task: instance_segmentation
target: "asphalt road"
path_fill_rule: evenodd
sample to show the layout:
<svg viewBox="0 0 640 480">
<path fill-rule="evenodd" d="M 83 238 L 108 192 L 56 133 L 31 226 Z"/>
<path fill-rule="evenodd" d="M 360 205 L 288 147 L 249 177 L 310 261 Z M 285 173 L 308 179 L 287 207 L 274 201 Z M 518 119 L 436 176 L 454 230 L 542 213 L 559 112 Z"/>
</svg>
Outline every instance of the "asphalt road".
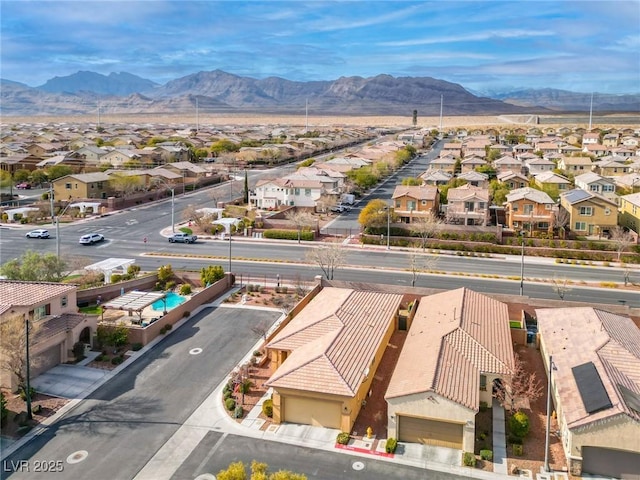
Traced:
<svg viewBox="0 0 640 480">
<path fill-rule="evenodd" d="M 271 472 L 283 469 L 305 474 L 311 480 L 361 479 L 386 480 L 393 478 L 424 480 L 456 480 L 466 478 L 454 474 L 439 472 L 378 460 L 373 457 L 360 457 L 267 441 L 224 434 L 210 431 L 173 476 L 171 480 L 181 480 L 192 479 L 205 473 L 216 474 L 221 470 L 227 468 L 231 463 L 241 461 L 248 467 L 254 459 L 268 464 Z"/>
<path fill-rule="evenodd" d="M 250 328 L 261 322 L 273 323 L 280 314 L 273 312 L 221 308 L 207 309 L 196 315 L 139 359 L 80 403 L 60 420 L 3 462 L 2 478 L 23 479 L 132 479 L 235 366 L 259 338 Z M 62 461 L 63 471 L 35 472 L 36 463 L 45 461 L 52 462 Z M 88 452 L 86 459 L 74 464 L 67 463 L 68 456 L 83 450 Z M 30 472 L 5 472 L 20 464 L 30 466 Z M 202 348 L 202 353 L 195 355 L 189 352 L 195 348 Z"/>
</svg>

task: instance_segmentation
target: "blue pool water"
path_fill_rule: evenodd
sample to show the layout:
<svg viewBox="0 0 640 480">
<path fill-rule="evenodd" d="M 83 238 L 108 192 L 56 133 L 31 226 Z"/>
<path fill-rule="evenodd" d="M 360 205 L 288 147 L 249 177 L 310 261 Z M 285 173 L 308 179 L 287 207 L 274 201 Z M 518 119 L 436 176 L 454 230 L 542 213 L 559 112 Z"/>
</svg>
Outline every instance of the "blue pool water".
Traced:
<svg viewBox="0 0 640 480">
<path fill-rule="evenodd" d="M 169 292 L 166 296 L 166 309 L 170 310 L 181 304 L 187 300 L 186 298 L 173 292 Z M 164 311 L 164 305 L 163 300 L 158 300 L 152 304 L 152 309 L 155 311 Z"/>
</svg>

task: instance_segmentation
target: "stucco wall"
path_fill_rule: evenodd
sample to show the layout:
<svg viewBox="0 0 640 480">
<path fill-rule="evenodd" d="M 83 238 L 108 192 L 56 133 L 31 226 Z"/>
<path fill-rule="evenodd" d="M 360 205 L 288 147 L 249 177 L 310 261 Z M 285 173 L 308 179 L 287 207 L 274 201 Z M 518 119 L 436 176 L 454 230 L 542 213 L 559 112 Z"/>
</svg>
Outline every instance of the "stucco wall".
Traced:
<svg viewBox="0 0 640 480">
<path fill-rule="evenodd" d="M 88 289 L 78 290 L 76 296 L 76 303 L 80 306 L 84 306 L 95 303 L 99 296 L 102 302 L 108 301 L 121 295 L 121 291 L 128 292 L 132 290 L 146 290 L 154 288 L 157 281 L 157 274 L 153 273 L 130 280 Z"/>
<path fill-rule="evenodd" d="M 589 446 L 625 450 L 640 453 L 640 423 L 632 420 L 626 416 L 621 415 L 616 418 L 605 423 L 590 426 L 588 428 L 571 431 L 569 437 L 569 443 L 570 455 L 578 457 L 582 457 L 582 446 Z"/>
<path fill-rule="evenodd" d="M 388 399 L 388 437 L 398 438 L 397 421 L 398 415 L 406 415 L 463 424 L 463 451 L 474 451 L 474 440 L 475 418 L 476 412 L 432 392 L 427 392 Z"/>
</svg>

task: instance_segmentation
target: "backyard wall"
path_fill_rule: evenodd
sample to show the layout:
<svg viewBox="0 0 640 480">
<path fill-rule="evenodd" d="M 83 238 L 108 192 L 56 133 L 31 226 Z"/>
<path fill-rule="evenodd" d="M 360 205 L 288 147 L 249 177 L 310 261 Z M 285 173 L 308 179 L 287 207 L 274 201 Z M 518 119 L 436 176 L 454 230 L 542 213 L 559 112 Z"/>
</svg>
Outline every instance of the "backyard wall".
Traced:
<svg viewBox="0 0 640 480">
<path fill-rule="evenodd" d="M 235 279 L 234 275 L 230 273 L 226 273 L 224 278 L 210 286 L 195 294 L 188 300 L 171 310 L 157 321 L 145 327 L 133 325 L 129 328 L 129 343 L 139 343 L 146 345 L 160 334 L 160 330 L 167 325 L 174 325 L 182 318 L 189 315 L 198 307 L 206 303 L 210 303 L 227 291 L 234 285 Z"/>
<path fill-rule="evenodd" d="M 123 289 L 125 293 L 134 290 L 149 290 L 154 288 L 157 281 L 157 274 L 153 273 L 139 277 L 134 279 L 92 288 L 77 291 L 77 305 L 80 307 L 91 305 L 95 305 L 98 297 L 104 302 L 115 298 L 121 295 Z"/>
</svg>

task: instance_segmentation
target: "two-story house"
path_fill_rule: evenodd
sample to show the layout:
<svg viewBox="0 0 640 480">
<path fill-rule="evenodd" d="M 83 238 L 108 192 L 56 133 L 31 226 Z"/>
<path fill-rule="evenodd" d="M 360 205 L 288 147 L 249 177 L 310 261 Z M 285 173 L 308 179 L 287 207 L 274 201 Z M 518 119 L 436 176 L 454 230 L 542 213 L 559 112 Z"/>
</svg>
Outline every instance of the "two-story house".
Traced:
<svg viewBox="0 0 640 480">
<path fill-rule="evenodd" d="M 550 171 L 536 175 L 534 178 L 534 182 L 537 187 L 546 192 L 554 199 L 557 199 L 560 193 L 571 188 L 571 182 L 568 178 Z"/>
<path fill-rule="evenodd" d="M 567 174 L 571 173 L 572 174 L 577 175 L 588 172 L 592 171 L 592 167 L 593 163 L 589 157 L 573 156 L 564 156 L 558 160 L 558 168 L 562 170 Z"/>
<path fill-rule="evenodd" d="M 640 192 L 619 197 L 620 198 L 619 209 L 619 225 L 628 228 L 638 234 L 640 234 Z"/>
<path fill-rule="evenodd" d="M 591 235 L 606 236 L 613 228 L 617 226 L 618 218 L 618 208 L 616 203 L 596 193 L 580 189 L 573 189 L 560 195 L 560 206 L 569 213 L 569 226 L 572 231 L 579 235 Z"/>
<path fill-rule="evenodd" d="M 552 161 L 544 158 L 533 158 L 525 160 L 524 164 L 529 174 L 535 176 L 539 174 L 552 171 L 556 168 L 556 164 Z"/>
<path fill-rule="evenodd" d="M 476 171 L 470 171 L 458 175 L 457 178 L 465 181 L 469 184 L 473 186 L 485 188 L 489 186 L 489 176 L 484 173 Z"/>
<path fill-rule="evenodd" d="M 574 179 L 575 186 L 586 191 L 599 194 L 613 201 L 617 201 L 616 186 L 614 180 L 601 176 L 594 172 L 588 172 L 577 176 Z"/>
<path fill-rule="evenodd" d="M 440 170 L 449 173 L 453 174 L 455 169 L 456 160 L 453 156 L 449 155 L 447 156 L 440 157 L 431 161 L 429 165 L 429 170 Z"/>
<path fill-rule="evenodd" d="M 395 214 L 399 216 L 401 222 L 406 223 L 411 223 L 422 217 L 426 217 L 433 214 L 438 214 L 439 210 L 439 199 L 440 197 L 438 188 L 434 186 L 424 185 L 418 186 L 396 186 L 392 196 Z"/>
<path fill-rule="evenodd" d="M 482 158 L 476 155 L 474 155 L 469 157 L 462 160 L 461 165 L 461 172 L 463 173 L 473 171 L 478 168 L 486 166 L 487 162 Z"/>
<path fill-rule="evenodd" d="M 521 173 L 523 166 L 522 161 L 509 155 L 505 155 L 494 161 L 493 165 L 497 173 L 507 172 L 508 171 Z"/>
<path fill-rule="evenodd" d="M 629 166 L 623 163 L 625 161 L 620 157 L 611 157 L 609 158 L 604 158 L 594 163 L 594 171 L 602 176 L 607 177 L 612 177 L 624 175 L 629 173 Z"/>
<path fill-rule="evenodd" d="M 478 187 L 468 184 L 455 188 L 448 189 L 447 194 L 446 218 L 448 223 L 453 223 L 467 225 L 479 225 L 486 226 L 489 222 L 489 190 L 486 188 Z"/>
<path fill-rule="evenodd" d="M 512 190 L 506 197 L 505 208 L 505 215 L 508 228 L 515 231 L 524 231 L 531 235 L 536 231 L 543 232 L 551 232 L 553 228 L 556 207 L 554 201 L 546 192 L 528 187 Z"/>
<path fill-rule="evenodd" d="M 56 200 L 101 199 L 105 199 L 114 193 L 109 183 L 110 178 L 108 174 L 101 172 L 92 172 L 94 173 L 74 174 L 65 176 L 57 179 L 52 182 L 53 186 L 54 196 Z"/>
<path fill-rule="evenodd" d="M 451 173 L 440 170 L 428 170 L 425 172 L 418 176 L 423 182 L 424 184 L 431 185 L 445 185 L 453 178 L 453 174 Z"/>
<path fill-rule="evenodd" d="M 23 320 L 27 317 L 34 322 L 33 336 L 30 340 L 30 352 L 33 362 L 30 374 L 33 377 L 59 364 L 73 359 L 72 347 L 78 341 L 90 345 L 97 328 L 97 316 L 79 315 L 76 300 L 77 286 L 58 283 L 0 280 L 0 322 Z M 17 387 L 16 380 L 12 373 L 0 367 L 0 386 L 13 390 Z M 0 357 L 10 353 L 0 350 Z M 6 364 L 0 360 L 0 365 Z"/>
<path fill-rule="evenodd" d="M 512 171 L 508 170 L 497 175 L 497 180 L 505 184 L 510 190 L 527 187 L 529 184 L 528 178 L 524 175 L 520 173 L 515 173 Z"/>
</svg>

